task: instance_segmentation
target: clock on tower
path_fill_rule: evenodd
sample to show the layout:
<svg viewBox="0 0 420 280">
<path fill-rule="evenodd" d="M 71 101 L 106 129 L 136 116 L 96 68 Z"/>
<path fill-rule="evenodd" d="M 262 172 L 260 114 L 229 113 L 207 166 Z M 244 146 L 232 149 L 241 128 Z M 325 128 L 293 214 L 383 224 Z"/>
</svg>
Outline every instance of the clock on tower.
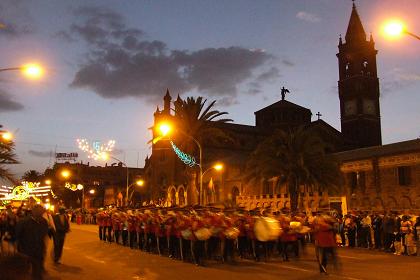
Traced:
<svg viewBox="0 0 420 280">
<path fill-rule="evenodd" d="M 369 40 L 366 40 L 366 35 L 356 8 L 354 2 L 344 42 L 340 35 L 338 47 L 339 49 L 337 56 L 339 63 L 339 79 L 338 83 L 341 114 L 341 130 L 344 137 L 351 143 L 353 147 L 365 147 L 381 145 L 381 127 L 379 105 L 379 80 L 377 76 L 377 69 L 376 60 L 377 50 L 375 49 L 372 34 Z"/>
</svg>

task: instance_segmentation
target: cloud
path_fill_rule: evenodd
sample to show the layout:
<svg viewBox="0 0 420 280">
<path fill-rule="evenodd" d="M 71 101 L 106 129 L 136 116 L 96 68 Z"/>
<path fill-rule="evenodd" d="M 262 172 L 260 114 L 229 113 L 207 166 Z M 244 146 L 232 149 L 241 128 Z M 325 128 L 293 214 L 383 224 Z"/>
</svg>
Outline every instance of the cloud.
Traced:
<svg viewBox="0 0 420 280">
<path fill-rule="evenodd" d="M 234 105 L 239 104 L 239 102 L 236 98 L 230 97 L 223 97 L 217 100 L 217 105 L 221 106 L 225 106 L 226 107 Z"/>
<path fill-rule="evenodd" d="M 29 154 L 36 157 L 45 158 L 49 158 L 54 156 L 54 152 L 52 151 L 42 151 L 28 150 L 28 154 Z"/>
<path fill-rule="evenodd" d="M 18 37 L 30 33 L 34 32 L 34 27 L 32 19 L 28 10 L 24 5 L 24 1 L 18 0 L 2 0 L 0 4 L 0 37 Z"/>
<path fill-rule="evenodd" d="M 18 111 L 24 109 L 24 106 L 21 104 L 13 100 L 13 96 L 1 89 L 0 90 L 0 112 L 11 111 Z"/>
<path fill-rule="evenodd" d="M 284 65 L 289 66 L 291 67 L 295 65 L 296 64 L 287 59 L 283 59 L 282 62 Z"/>
<path fill-rule="evenodd" d="M 301 11 L 296 14 L 296 18 L 300 19 L 301 20 L 313 23 L 320 22 L 321 20 L 321 18 L 314 14 L 303 11 Z"/>
<path fill-rule="evenodd" d="M 85 61 L 76 72 L 70 87 L 88 89 L 105 98 L 138 97 L 145 98 L 149 101 L 155 101 L 160 98 L 164 90 L 168 88 L 175 92 L 183 93 L 193 90 L 197 90 L 211 96 L 228 97 L 235 97 L 238 93 L 238 86 L 245 82 L 257 79 L 255 72 L 263 72 L 261 78 L 278 75 L 279 71 L 275 66 L 263 71 L 274 61 L 274 57 L 259 49 L 249 49 L 237 46 L 214 48 L 206 48 L 192 51 L 186 50 L 170 50 L 164 41 L 146 39 L 143 30 L 127 27 L 121 15 L 105 8 L 82 7 L 74 11 L 80 22 L 73 24 L 69 30 L 60 32 L 61 37 L 82 39 L 90 48 Z"/>
<path fill-rule="evenodd" d="M 405 69 L 399 68 L 395 68 L 385 74 L 380 85 L 381 87 L 381 93 L 386 94 L 397 92 L 401 92 L 401 89 L 409 87 L 416 83 L 420 82 L 420 74 L 414 73 L 408 73 Z"/>
<path fill-rule="evenodd" d="M 256 79 L 258 82 L 263 82 L 270 81 L 279 77 L 280 77 L 280 72 L 278 68 L 276 67 L 272 67 L 267 71 L 266 71 L 259 75 L 258 76 Z"/>
</svg>

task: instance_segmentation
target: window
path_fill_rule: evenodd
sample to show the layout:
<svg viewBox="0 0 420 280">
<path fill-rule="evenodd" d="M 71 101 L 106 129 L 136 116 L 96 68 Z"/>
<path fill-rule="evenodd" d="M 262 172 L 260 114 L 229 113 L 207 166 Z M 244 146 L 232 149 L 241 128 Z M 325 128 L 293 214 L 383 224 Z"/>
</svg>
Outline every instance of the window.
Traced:
<svg viewBox="0 0 420 280">
<path fill-rule="evenodd" d="M 364 171 L 359 171 L 361 172 L 352 172 L 348 174 L 348 176 L 349 186 L 352 192 L 358 187 L 360 187 L 361 190 L 364 190 L 366 186 L 366 176 Z"/>
<path fill-rule="evenodd" d="M 410 185 L 411 181 L 411 170 L 409 166 L 401 166 L 397 168 L 398 177 L 398 181 L 400 186 L 406 186 Z"/>
<path fill-rule="evenodd" d="M 159 158 L 161 162 L 162 162 L 166 160 L 166 155 L 165 151 L 161 151 L 160 153 L 160 157 Z"/>
<path fill-rule="evenodd" d="M 357 174 L 356 172 L 352 172 L 348 174 L 349 186 L 352 191 L 354 191 L 356 189 L 357 185 Z"/>
</svg>

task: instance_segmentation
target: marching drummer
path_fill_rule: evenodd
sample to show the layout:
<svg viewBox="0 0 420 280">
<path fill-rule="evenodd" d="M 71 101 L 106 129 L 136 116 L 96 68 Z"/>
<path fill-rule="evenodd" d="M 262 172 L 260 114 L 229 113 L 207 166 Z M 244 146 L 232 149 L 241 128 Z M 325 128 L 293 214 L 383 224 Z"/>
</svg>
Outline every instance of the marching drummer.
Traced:
<svg viewBox="0 0 420 280">
<path fill-rule="evenodd" d="M 204 266 L 204 261 L 205 241 L 200 239 L 196 236 L 195 232 L 205 227 L 205 225 L 201 217 L 196 213 L 192 216 L 191 223 L 191 227 L 192 233 L 191 238 L 191 242 L 193 258 L 194 263 L 199 266 Z"/>
</svg>

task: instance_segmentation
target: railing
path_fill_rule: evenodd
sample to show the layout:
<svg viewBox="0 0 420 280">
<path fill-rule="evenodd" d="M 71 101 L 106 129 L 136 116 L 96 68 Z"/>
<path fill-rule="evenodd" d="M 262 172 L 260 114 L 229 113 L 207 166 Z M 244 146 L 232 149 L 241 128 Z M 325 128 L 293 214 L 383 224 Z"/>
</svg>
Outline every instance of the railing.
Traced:
<svg viewBox="0 0 420 280">
<path fill-rule="evenodd" d="M 236 201 L 238 206 L 243 207 L 247 210 L 251 210 L 257 208 L 264 208 L 269 207 L 273 210 L 280 210 L 283 208 L 290 208 L 290 199 L 288 193 L 282 193 L 284 194 L 264 195 L 242 196 L 237 196 Z M 301 194 L 303 195 L 303 205 L 305 209 L 314 210 L 318 209 L 321 201 L 325 200 L 326 202 L 329 200 L 327 194 L 326 194 L 316 192 L 312 193 Z M 299 203 L 302 203 L 301 197 L 299 199 Z"/>
</svg>

